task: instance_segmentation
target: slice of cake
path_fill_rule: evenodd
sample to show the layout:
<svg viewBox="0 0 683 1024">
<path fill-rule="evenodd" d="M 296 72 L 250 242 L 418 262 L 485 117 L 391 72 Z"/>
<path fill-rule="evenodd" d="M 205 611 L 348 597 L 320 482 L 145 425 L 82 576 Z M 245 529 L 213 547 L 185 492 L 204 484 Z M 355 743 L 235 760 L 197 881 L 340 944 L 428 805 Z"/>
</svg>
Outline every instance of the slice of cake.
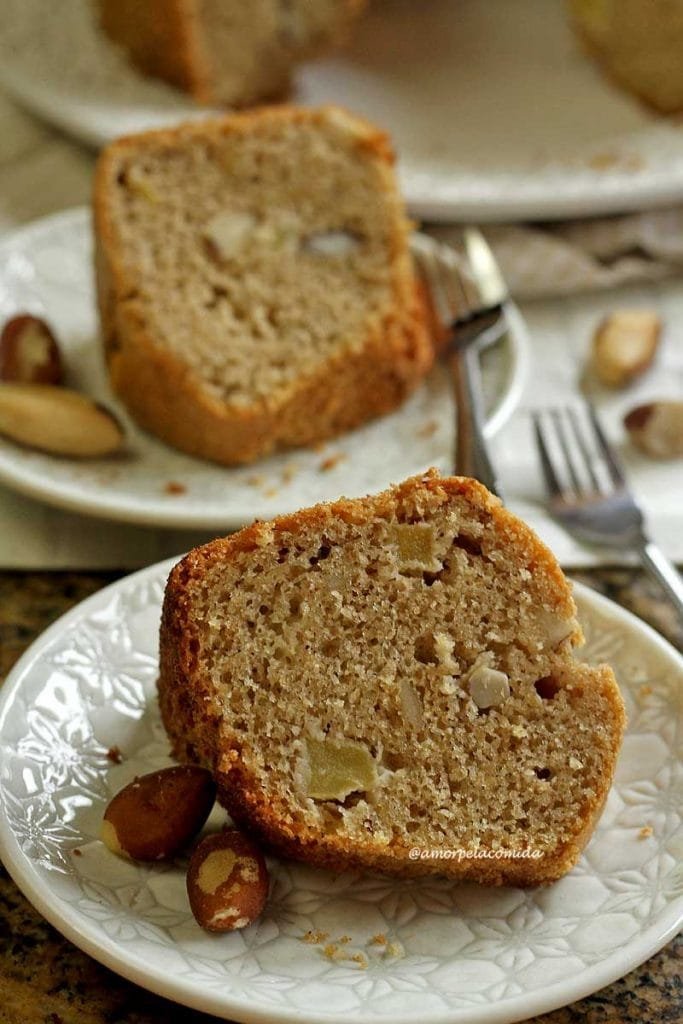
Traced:
<svg viewBox="0 0 683 1024">
<path fill-rule="evenodd" d="M 109 146 L 99 160 L 94 195 L 98 293 L 107 361 L 113 386 L 140 424 L 180 450 L 228 464 L 248 462 L 278 447 L 305 445 L 329 437 L 397 407 L 431 367 L 434 353 L 408 247 L 410 227 L 394 180 L 392 152 L 385 134 L 334 106 L 315 110 L 279 107 L 122 139 Z"/>
<path fill-rule="evenodd" d="M 144 73 L 161 78 L 189 92 L 200 102 L 240 106 L 280 97 L 288 89 L 291 70 L 296 62 L 342 41 L 350 24 L 365 4 L 365 0 L 143 0 L 98 0 L 102 28 L 111 39 L 124 48 L 135 65 Z"/>
<path fill-rule="evenodd" d="M 159 695 L 163 719 L 178 758 L 205 763 L 214 771 L 221 799 L 232 815 L 282 855 L 337 868 L 362 867 L 403 875 L 441 873 L 491 884 L 533 884 L 554 881 L 572 867 L 593 829 L 610 786 L 625 724 L 623 703 L 611 669 L 589 667 L 575 660 L 572 648 L 582 639 L 570 588 L 553 556 L 530 530 L 475 481 L 430 473 L 373 497 L 321 505 L 269 523 L 260 523 L 193 551 L 171 572 L 166 591 L 161 630 Z"/>
<path fill-rule="evenodd" d="M 587 49 L 614 81 L 663 113 L 673 113 L 683 109 L 683 0 L 569 0 L 573 22 Z"/>
</svg>

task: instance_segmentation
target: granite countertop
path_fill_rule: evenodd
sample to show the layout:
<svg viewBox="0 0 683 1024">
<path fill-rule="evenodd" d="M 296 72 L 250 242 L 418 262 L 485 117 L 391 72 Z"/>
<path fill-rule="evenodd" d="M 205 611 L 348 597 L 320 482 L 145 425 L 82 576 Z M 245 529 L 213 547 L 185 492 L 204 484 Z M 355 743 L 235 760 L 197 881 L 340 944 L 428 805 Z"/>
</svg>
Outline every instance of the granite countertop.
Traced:
<svg viewBox="0 0 683 1024">
<path fill-rule="evenodd" d="M 116 976 L 83 953 L 50 927 L 23 897 L 0 865 L 0 1024 L 169 1024 L 201 1024 L 215 1019 L 172 1004 Z M 683 939 L 681 935 L 654 957 L 619 981 L 588 998 L 563 1009 L 533 1019 L 538 1024 L 650 1024 L 680 1024 L 683 1020 Z M 4 677 L 21 653 L 44 628 L 72 606 L 116 578 L 116 574 L 0 572 L 0 680 Z M 640 571 L 620 570 L 584 572 L 576 576 L 642 617 L 683 650 L 683 626 Z"/>
</svg>

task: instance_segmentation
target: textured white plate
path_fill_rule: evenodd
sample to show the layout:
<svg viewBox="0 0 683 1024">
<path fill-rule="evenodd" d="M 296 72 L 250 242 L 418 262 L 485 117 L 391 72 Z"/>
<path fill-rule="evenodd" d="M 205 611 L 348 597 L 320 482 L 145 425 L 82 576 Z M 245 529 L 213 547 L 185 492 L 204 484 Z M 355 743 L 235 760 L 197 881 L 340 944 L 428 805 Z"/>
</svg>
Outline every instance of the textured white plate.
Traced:
<svg viewBox="0 0 683 1024">
<path fill-rule="evenodd" d="M 678 124 L 658 119 L 605 81 L 582 54 L 568 26 L 562 0 L 374 0 L 348 50 L 300 70 L 293 98 L 303 103 L 341 102 L 374 119 L 393 133 L 400 156 L 400 172 L 406 197 L 416 215 L 438 219 L 507 219 L 564 217 L 637 208 L 678 200 L 683 196 L 683 134 Z M 134 73 L 117 50 L 100 37 L 93 24 L 94 0 L 0 0 L 0 80 L 24 105 L 95 146 L 125 133 L 206 114 L 179 92 Z"/>
<path fill-rule="evenodd" d="M 272 895 L 261 920 L 233 935 L 208 936 L 193 923 L 186 901 L 182 863 L 138 867 L 113 857 L 97 839 L 102 812 L 110 796 L 135 775 L 166 765 L 168 746 L 155 701 L 156 655 L 160 601 L 171 562 L 153 566 L 96 594 L 58 621 L 23 655 L 0 693 L 0 855 L 19 886 L 45 917 L 77 945 L 114 970 L 152 990 L 196 1008 L 240 1021 L 365 1022 L 390 1021 L 394 1024 L 502 1024 L 555 1008 L 597 990 L 642 962 L 673 936 L 683 921 L 683 659 L 640 621 L 583 587 L 576 587 L 589 661 L 610 660 L 626 697 L 629 725 L 614 786 L 596 832 L 578 866 L 556 885 L 540 890 L 488 889 L 436 879 L 401 881 L 361 874 L 337 875 L 288 862 L 271 861 Z M 329 942 L 349 935 L 344 952 L 359 959 L 330 962 L 319 945 L 301 941 L 308 930 L 325 932 Z M 370 942 L 380 932 L 396 945 L 394 954 Z M 114 743 L 123 752 L 124 761 L 115 767 L 106 756 Z M 653 833 L 644 839 L 638 832 L 647 825 Z M 212 824 L 219 825 L 224 813 L 217 810 Z"/>
<path fill-rule="evenodd" d="M 445 370 L 438 366 L 414 396 L 397 412 L 341 437 L 322 451 L 301 450 L 273 457 L 246 468 L 229 469 L 183 455 L 139 430 L 110 391 L 104 367 L 95 311 L 89 212 L 81 209 L 51 216 L 13 234 L 0 245 L 0 322 L 22 309 L 39 313 L 54 327 L 64 350 L 69 384 L 114 408 L 126 427 L 130 456 L 119 459 L 76 461 L 31 452 L 0 438 L 0 481 L 20 491 L 59 506 L 99 516 L 139 523 L 226 530 L 335 497 L 376 491 L 433 465 L 447 471 L 451 458 L 454 414 L 450 386 Z M 526 376 L 528 341 L 522 320 L 513 309 L 509 339 L 487 352 L 484 359 L 485 385 L 490 411 L 486 434 L 491 437 L 509 417 L 519 401 Z M 186 490 L 168 494 L 168 483 L 180 484 Z"/>
</svg>

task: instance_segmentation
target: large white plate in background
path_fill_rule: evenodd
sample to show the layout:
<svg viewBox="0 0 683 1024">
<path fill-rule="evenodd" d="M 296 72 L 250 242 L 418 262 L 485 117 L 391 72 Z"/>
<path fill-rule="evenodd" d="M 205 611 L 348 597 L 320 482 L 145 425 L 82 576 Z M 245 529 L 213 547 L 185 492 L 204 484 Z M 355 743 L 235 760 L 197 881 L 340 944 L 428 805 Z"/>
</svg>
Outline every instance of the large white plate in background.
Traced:
<svg viewBox="0 0 683 1024">
<path fill-rule="evenodd" d="M 454 406 L 447 371 L 438 365 L 412 397 L 398 411 L 344 435 L 319 450 L 298 450 L 271 457 L 247 467 L 228 468 L 184 455 L 140 430 L 111 392 L 105 368 L 95 307 L 90 214 L 83 208 L 45 218 L 9 236 L 0 243 L 0 323 L 20 310 L 44 316 L 56 331 L 64 353 L 68 383 L 114 409 L 126 428 L 128 457 L 93 460 L 68 460 L 30 451 L 0 437 L 0 481 L 15 490 L 60 507 L 115 520 L 177 528 L 203 528 L 227 532 L 257 518 L 265 519 L 325 500 L 374 492 L 434 465 L 447 473 L 451 464 L 454 430 Z M 484 382 L 489 411 L 487 432 L 490 437 L 508 420 L 521 398 L 528 364 L 528 340 L 522 320 L 513 310 L 509 335 L 502 343 L 487 350 L 483 360 Z"/>
<path fill-rule="evenodd" d="M 482 220 L 568 217 L 647 207 L 683 198 L 683 131 L 677 122 L 659 119 L 608 83 L 584 56 L 568 27 L 564 0 L 373 0 L 348 49 L 299 70 L 293 99 L 308 103 L 338 101 L 372 118 L 393 134 L 399 154 L 402 186 L 413 212 L 426 218 Z M 204 115 L 184 94 L 132 72 L 120 54 L 93 30 L 93 0 L 0 0 L 0 82 L 28 107 L 91 144 L 99 145 L 123 133 Z"/>
</svg>

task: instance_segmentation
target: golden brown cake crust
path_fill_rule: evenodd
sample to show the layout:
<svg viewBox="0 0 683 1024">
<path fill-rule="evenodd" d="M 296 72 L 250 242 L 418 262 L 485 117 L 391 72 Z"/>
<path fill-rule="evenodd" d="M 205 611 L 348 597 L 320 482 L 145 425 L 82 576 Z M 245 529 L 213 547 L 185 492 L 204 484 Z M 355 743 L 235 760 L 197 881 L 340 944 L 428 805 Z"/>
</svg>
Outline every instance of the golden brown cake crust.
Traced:
<svg viewBox="0 0 683 1024">
<path fill-rule="evenodd" d="M 364 342 L 349 353 L 325 361 L 271 401 L 259 401 L 247 407 L 227 404 L 210 395 L 190 368 L 170 350 L 157 344 L 147 328 L 142 305 L 134 299 L 137 282 L 125 265 L 115 239 L 115 228 L 107 199 L 122 154 L 140 149 L 151 139 L 157 147 L 173 147 L 189 139 L 212 139 L 228 133 L 248 133 L 252 125 L 267 122 L 315 124 L 337 108 L 322 108 L 316 112 L 280 107 L 124 138 L 108 147 L 99 160 L 94 186 L 95 257 L 98 299 L 106 356 L 113 387 L 141 425 L 171 445 L 191 454 L 226 464 L 248 463 L 278 448 L 308 445 L 334 436 L 397 407 L 423 378 L 435 359 L 429 317 L 423 291 L 405 271 L 406 224 L 396 221 L 389 248 L 401 256 L 393 273 L 394 302 L 381 321 L 370 321 Z M 387 136 L 362 119 L 353 118 L 358 151 L 368 154 L 386 169 L 384 184 L 392 196 L 396 187 L 390 172 L 394 157 Z"/>
<path fill-rule="evenodd" d="M 631 93 L 652 110 L 667 115 L 675 114 L 683 110 L 683 74 L 680 56 L 683 43 L 683 3 L 679 0 L 590 0 L 568 0 L 569 12 L 575 31 L 588 55 L 594 59 L 603 74 L 616 86 Z"/>
<path fill-rule="evenodd" d="M 134 64 L 144 73 L 160 78 L 199 97 L 203 89 L 204 74 L 193 33 L 193 0 L 147 0 L 143 4 L 137 0 L 99 0 L 101 27 L 111 39 L 126 50 Z"/>
<path fill-rule="evenodd" d="M 342 41 L 349 26 L 365 6 L 367 0 L 338 0 L 337 10 L 331 10 L 329 31 L 315 40 L 290 47 L 282 43 L 275 23 L 270 42 L 264 24 L 256 39 L 243 41 L 243 46 L 256 45 L 250 71 L 236 77 L 226 95 L 221 87 L 219 60 L 223 47 L 214 52 L 210 20 L 207 24 L 200 0 L 98 0 L 101 28 L 114 42 L 125 49 L 134 65 L 144 73 L 164 80 L 190 94 L 198 103 L 229 106 L 241 106 L 284 98 L 288 90 L 291 67 L 296 63 Z M 265 14 L 258 9 L 245 12 L 256 26 L 260 26 Z M 232 0 L 244 4 L 244 0 Z"/>
<path fill-rule="evenodd" d="M 276 798 L 265 799 L 240 757 L 240 742 L 221 719 L 210 681 L 199 672 L 198 654 L 201 642 L 198 623 L 192 616 L 191 590 L 210 565 L 228 563 L 237 556 L 268 546 L 279 547 L 279 538 L 310 526 L 324 534 L 334 520 L 357 525 L 371 516 L 392 518 L 404 500 L 413 502 L 419 489 L 445 502 L 458 495 L 482 509 L 509 542 L 521 546 L 529 563 L 544 579 L 544 585 L 563 600 L 569 597 L 568 585 L 554 557 L 525 524 L 510 513 L 478 482 L 464 478 L 441 478 L 433 471 L 423 477 L 409 480 L 395 489 L 372 498 L 339 501 L 321 505 L 266 523 L 257 522 L 233 535 L 191 551 L 169 574 L 161 622 L 159 694 L 161 713 L 176 756 L 183 761 L 200 761 L 214 770 L 221 801 L 236 821 L 250 829 L 268 848 L 284 856 L 335 869 L 359 868 L 383 871 L 403 877 L 438 873 L 491 885 L 509 884 L 527 886 L 553 882 L 572 868 L 593 831 L 609 791 L 625 725 L 624 705 L 611 668 L 576 667 L 585 674 L 585 684 L 599 690 L 611 731 L 607 744 L 604 772 L 595 791 L 580 810 L 573 836 L 538 859 L 479 859 L 435 862 L 410 858 L 407 844 L 393 844 L 384 848 L 298 825 L 286 817 Z"/>
</svg>

